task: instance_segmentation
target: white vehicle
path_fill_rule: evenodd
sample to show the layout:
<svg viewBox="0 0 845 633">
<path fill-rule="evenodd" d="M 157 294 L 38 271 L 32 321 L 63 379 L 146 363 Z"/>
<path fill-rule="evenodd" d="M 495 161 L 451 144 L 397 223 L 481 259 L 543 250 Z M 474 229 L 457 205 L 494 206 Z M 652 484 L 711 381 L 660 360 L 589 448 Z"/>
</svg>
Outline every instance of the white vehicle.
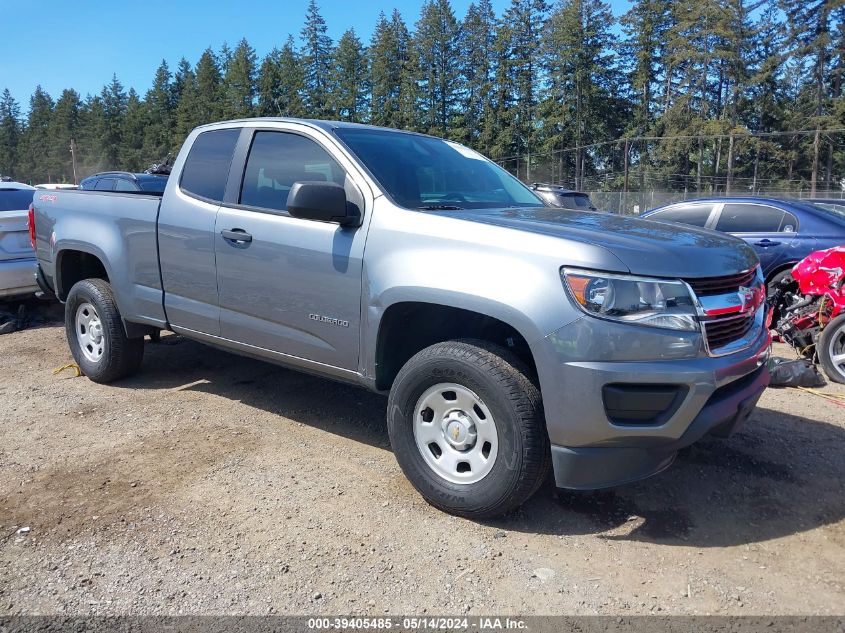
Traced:
<svg viewBox="0 0 845 633">
<path fill-rule="evenodd" d="M 35 277 L 36 269 L 35 253 L 31 244 L 28 227 L 28 215 L 35 188 L 27 184 L 11 181 L 0 181 L 0 299 L 28 295 L 37 292 L 38 288 Z"/>
<path fill-rule="evenodd" d="M 35 189 L 59 190 L 66 189 L 71 190 L 78 189 L 78 185 L 66 183 L 59 184 L 57 183 L 52 183 L 46 184 L 39 184 L 35 185 Z"/>
</svg>

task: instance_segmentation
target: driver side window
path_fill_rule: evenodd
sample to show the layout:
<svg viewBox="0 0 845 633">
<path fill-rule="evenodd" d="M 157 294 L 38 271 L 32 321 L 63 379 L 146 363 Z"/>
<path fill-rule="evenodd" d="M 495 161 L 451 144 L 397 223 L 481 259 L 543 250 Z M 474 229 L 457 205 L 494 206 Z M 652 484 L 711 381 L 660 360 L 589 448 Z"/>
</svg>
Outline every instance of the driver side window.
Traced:
<svg viewBox="0 0 845 633">
<path fill-rule="evenodd" d="M 315 141 L 296 134 L 284 132 L 260 131 L 255 134 L 247 161 L 240 196 L 240 204 L 252 207 L 286 212 L 288 195 L 294 183 L 306 181 L 331 182 L 344 186 L 345 173 L 333 158 Z"/>
</svg>

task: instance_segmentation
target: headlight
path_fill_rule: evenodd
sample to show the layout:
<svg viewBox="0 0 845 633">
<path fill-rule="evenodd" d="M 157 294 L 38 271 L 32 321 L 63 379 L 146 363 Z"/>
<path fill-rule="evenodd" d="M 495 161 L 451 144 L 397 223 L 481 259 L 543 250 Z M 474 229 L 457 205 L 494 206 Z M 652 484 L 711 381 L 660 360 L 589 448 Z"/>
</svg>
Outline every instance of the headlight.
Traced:
<svg viewBox="0 0 845 633">
<path fill-rule="evenodd" d="M 699 331 L 695 302 L 687 285 L 680 281 L 601 273 L 569 269 L 563 269 L 561 275 L 571 296 L 584 311 L 593 316 L 626 323 L 684 331 Z"/>
</svg>

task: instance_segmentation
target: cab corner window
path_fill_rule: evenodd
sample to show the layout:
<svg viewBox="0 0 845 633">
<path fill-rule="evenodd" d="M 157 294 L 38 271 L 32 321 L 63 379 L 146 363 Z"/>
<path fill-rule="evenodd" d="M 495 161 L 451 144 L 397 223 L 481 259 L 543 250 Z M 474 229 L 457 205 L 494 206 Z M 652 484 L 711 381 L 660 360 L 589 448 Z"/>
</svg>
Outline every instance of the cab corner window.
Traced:
<svg viewBox="0 0 845 633">
<path fill-rule="evenodd" d="M 260 131 L 255 134 L 250 150 L 244 174 L 240 197 L 240 204 L 252 207 L 281 211 L 286 211 L 288 195 L 294 183 L 307 181 L 330 182 L 343 185 L 345 180 L 345 173 L 332 157 L 318 144 L 312 140 L 297 134 L 282 132 Z"/>
<path fill-rule="evenodd" d="M 183 168 L 179 187 L 185 192 L 199 198 L 218 203 L 222 202 L 235 145 L 241 130 L 234 128 L 203 132 L 196 137 Z"/>
</svg>

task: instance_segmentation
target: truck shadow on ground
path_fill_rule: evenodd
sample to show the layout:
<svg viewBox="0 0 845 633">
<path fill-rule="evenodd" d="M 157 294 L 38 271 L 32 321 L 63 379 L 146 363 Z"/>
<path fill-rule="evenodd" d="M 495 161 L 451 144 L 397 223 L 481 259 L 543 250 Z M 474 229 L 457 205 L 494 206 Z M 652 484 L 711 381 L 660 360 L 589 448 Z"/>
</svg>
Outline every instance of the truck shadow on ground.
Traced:
<svg viewBox="0 0 845 633">
<path fill-rule="evenodd" d="M 594 534 L 609 540 L 642 541 L 703 548 L 761 542 L 835 523 L 845 518 L 845 428 L 760 407 L 744 429 L 729 440 L 705 439 L 681 452 L 673 465 L 661 474 L 644 481 L 605 491 L 573 492 L 556 490 L 550 479 L 527 504 L 511 515 L 485 524 L 494 527 L 522 532 L 557 535 Z M 138 375 L 118 383 L 114 387 L 200 391 L 236 401 L 364 444 L 390 450 L 385 423 L 386 398 L 353 386 L 348 386 L 223 352 L 176 337 L 165 337 L 159 345 L 148 345 L 143 369 Z"/>
<path fill-rule="evenodd" d="M 707 438 L 681 451 L 671 467 L 655 477 L 609 490 L 582 492 L 556 490 L 551 482 L 515 515 L 502 520 L 501 526 L 520 531 L 563 535 L 585 533 L 599 534 L 608 540 L 639 541 L 697 547 L 721 547 L 765 541 L 839 522 L 845 518 L 845 457 L 842 452 L 845 430 L 834 425 L 759 407 L 743 430 L 727 440 Z"/>
</svg>

